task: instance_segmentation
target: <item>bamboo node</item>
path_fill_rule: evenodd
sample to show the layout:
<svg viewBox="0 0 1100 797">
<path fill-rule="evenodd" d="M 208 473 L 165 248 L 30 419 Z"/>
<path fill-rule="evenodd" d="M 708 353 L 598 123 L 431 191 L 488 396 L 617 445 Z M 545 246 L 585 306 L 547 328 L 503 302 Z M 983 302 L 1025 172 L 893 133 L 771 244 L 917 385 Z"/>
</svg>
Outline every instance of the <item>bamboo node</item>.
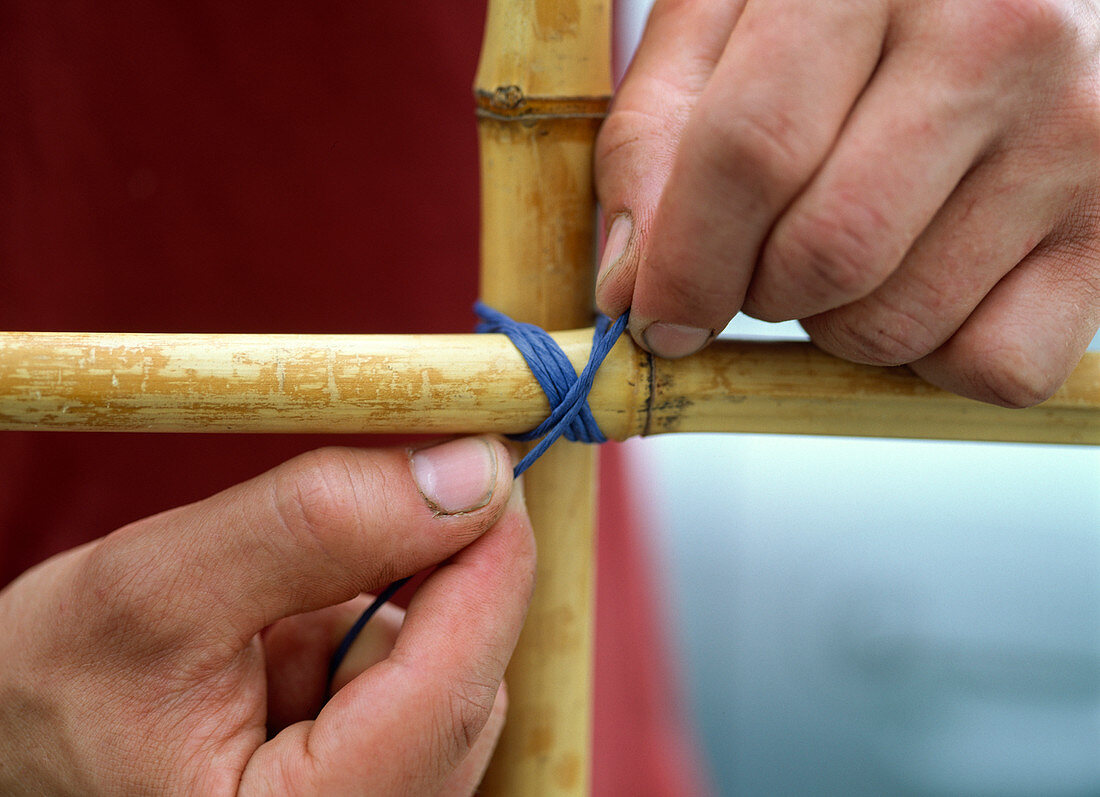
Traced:
<svg viewBox="0 0 1100 797">
<path fill-rule="evenodd" d="M 606 117 L 610 99 L 610 95 L 588 96 L 543 96 L 527 95 L 519 85 L 503 85 L 491 90 L 475 89 L 476 115 L 481 118 L 522 123 L 551 119 L 588 119 L 601 120 Z"/>
<path fill-rule="evenodd" d="M 524 95 L 522 89 L 516 85 L 498 86 L 491 94 L 489 98 L 490 106 L 495 109 L 510 110 L 517 108 L 524 102 Z"/>
</svg>

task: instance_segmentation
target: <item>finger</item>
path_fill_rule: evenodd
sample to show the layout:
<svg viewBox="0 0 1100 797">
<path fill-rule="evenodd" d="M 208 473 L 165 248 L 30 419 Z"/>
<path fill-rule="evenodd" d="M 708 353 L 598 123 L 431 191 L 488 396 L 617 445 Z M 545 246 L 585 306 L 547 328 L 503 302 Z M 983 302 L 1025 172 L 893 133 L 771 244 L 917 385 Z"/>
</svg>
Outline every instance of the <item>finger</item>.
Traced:
<svg viewBox="0 0 1100 797">
<path fill-rule="evenodd" d="M 904 258 L 900 266 L 878 288 L 862 299 L 802 320 L 802 325 L 820 348 L 851 361 L 876 365 L 898 365 L 912 362 L 933 352 L 956 332 L 998 281 L 1049 235 L 1070 200 L 1076 175 L 1066 174 L 1066 166 L 1049 153 L 1015 150 L 988 158 L 965 179 Z"/>
<path fill-rule="evenodd" d="M 795 0 L 764 0 L 748 4 L 685 129 L 676 160 L 659 205 L 633 293 L 631 331 L 637 341 L 658 356 L 684 356 L 704 345 L 739 309 L 763 240 L 779 214 L 808 182 L 830 150 L 847 115 L 879 61 L 886 20 L 881 2 L 806 3 Z"/>
<path fill-rule="evenodd" d="M 327 449 L 306 454 L 252 480 L 206 500 L 138 523 L 110 536 L 90 554 L 81 582 L 91 596 L 109 595 L 111 610 L 102 614 L 117 625 L 119 614 L 138 631 L 134 638 L 157 647 L 182 643 L 196 648 L 233 637 L 240 646 L 277 619 L 343 602 L 366 590 L 375 590 L 448 557 L 478 537 L 498 518 L 508 498 L 512 480 L 507 449 L 493 437 L 462 438 L 412 453 L 406 450 Z"/>
<path fill-rule="evenodd" d="M 646 29 L 597 139 L 595 155 L 595 183 L 608 232 L 596 285 L 596 302 L 602 311 L 615 318 L 630 306 L 639 255 L 647 248 L 652 220 L 689 115 L 724 48 L 745 2 L 673 2 L 658 0 L 650 14 Z"/>
<path fill-rule="evenodd" d="M 338 605 L 286 618 L 265 629 L 262 634 L 268 683 L 267 724 L 269 736 L 296 722 L 315 718 L 327 696 L 328 667 L 333 654 L 350 628 L 374 598 L 369 594 Z M 358 635 L 333 678 L 332 689 L 336 691 L 366 669 L 388 656 L 398 635 L 405 611 L 391 604 L 382 606 Z"/>
<path fill-rule="evenodd" d="M 942 388 L 978 400 L 1009 407 L 1027 407 L 1049 399 L 1076 366 L 1100 324 L 1100 254 L 1095 243 L 1100 235 L 1100 225 L 1093 224 L 1089 237 L 1044 244 L 999 283 L 955 335 L 943 346 L 911 366 L 918 375 Z"/>
<path fill-rule="evenodd" d="M 899 43 L 887 52 L 873 80 L 857 104 L 831 155 L 810 184 L 778 221 L 767 242 L 744 303 L 745 313 L 769 321 L 803 318 L 847 304 L 868 295 L 886 280 L 971 168 L 994 143 L 1009 120 L 1007 97 L 1015 97 L 1027 63 L 1016 51 L 1028 47 L 1026 26 L 1002 31 L 988 13 L 965 12 L 974 18 L 948 26 L 919 10 L 897 22 Z"/>
<path fill-rule="evenodd" d="M 495 527 L 431 574 L 412 599 L 401 634 L 389 658 L 366 671 L 334 695 L 314 723 L 299 723 L 261 747 L 250 761 L 244 780 L 285 778 L 287 790 L 314 793 L 357 793 L 368 783 L 371 793 L 435 793 L 474 749 L 488 718 L 524 618 L 534 579 L 534 539 L 518 494 Z"/>
</svg>

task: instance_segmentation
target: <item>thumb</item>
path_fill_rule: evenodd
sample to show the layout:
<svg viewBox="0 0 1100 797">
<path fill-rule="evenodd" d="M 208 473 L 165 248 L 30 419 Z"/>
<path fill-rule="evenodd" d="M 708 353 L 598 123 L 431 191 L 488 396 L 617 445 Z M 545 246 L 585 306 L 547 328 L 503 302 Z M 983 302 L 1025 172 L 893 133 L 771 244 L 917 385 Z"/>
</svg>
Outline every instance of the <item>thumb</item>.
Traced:
<svg viewBox="0 0 1100 797">
<path fill-rule="evenodd" d="M 508 451 L 498 439 L 482 436 L 454 440 L 420 450 L 329 448 L 305 454 L 253 479 L 200 502 L 135 523 L 105 538 L 89 555 L 79 580 L 111 603 L 105 617 L 123 616 L 140 633 L 132 635 L 164 646 L 225 643 L 240 649 L 261 629 L 282 618 L 340 603 L 448 558 L 482 535 L 500 516 L 511 492 L 512 478 Z"/>
<path fill-rule="evenodd" d="M 704 2 L 688 3 L 658 0 L 652 11 L 641 42 L 598 136 L 595 153 L 595 183 L 606 226 L 606 242 L 597 278 L 596 301 L 601 311 L 615 318 L 630 307 L 638 265 L 645 259 L 653 217 L 671 170 L 685 124 L 714 67 L 739 16 L 744 2 L 713 3 Z"/>
</svg>

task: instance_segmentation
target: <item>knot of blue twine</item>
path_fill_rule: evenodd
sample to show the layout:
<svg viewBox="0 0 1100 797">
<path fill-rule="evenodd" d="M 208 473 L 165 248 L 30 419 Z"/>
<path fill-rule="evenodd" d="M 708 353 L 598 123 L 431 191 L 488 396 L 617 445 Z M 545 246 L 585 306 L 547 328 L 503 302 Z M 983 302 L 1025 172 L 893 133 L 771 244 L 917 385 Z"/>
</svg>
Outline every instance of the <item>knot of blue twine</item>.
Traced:
<svg viewBox="0 0 1100 797">
<path fill-rule="evenodd" d="M 593 415 L 587 400 L 597 371 L 625 329 L 629 317 L 626 312 L 613 322 L 607 316 L 598 315 L 589 360 L 578 376 L 564 351 L 548 333 L 536 325 L 519 322 L 479 301 L 475 305 L 475 311 L 481 320 L 475 330 L 480 333 L 501 333 L 506 334 L 521 354 L 546 395 L 552 410 L 545 420 L 528 432 L 509 436 L 514 439 L 524 441 L 542 438 L 515 466 L 514 475 L 519 476 L 561 436 L 574 442 L 601 443 L 607 441 Z"/>
<path fill-rule="evenodd" d="M 518 477 L 562 435 L 568 440 L 591 443 L 605 443 L 606 438 L 597 424 L 587 401 L 597 371 L 625 329 L 629 317 L 626 312 L 613 322 L 603 314 L 597 318 L 589 360 L 578 376 L 562 348 L 541 327 L 517 321 L 502 313 L 477 301 L 475 311 L 481 320 L 475 331 L 482 333 L 502 333 L 508 336 L 523 357 L 548 398 L 552 411 L 544 421 L 528 432 L 509 436 L 524 441 L 542 438 L 514 467 L 514 476 Z M 335 674 L 359 634 L 378 609 L 392 598 L 410 578 L 403 578 L 391 584 L 367 607 L 347 633 L 330 659 L 328 677 L 329 695 Z"/>
</svg>

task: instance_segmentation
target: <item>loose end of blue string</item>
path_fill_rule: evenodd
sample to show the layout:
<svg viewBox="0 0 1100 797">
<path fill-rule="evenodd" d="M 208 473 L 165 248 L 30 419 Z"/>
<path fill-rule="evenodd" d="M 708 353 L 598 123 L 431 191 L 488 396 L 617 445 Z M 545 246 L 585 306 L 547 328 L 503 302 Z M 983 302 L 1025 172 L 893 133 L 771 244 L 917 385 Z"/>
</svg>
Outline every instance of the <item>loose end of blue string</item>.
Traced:
<svg viewBox="0 0 1100 797">
<path fill-rule="evenodd" d="M 326 701 L 331 696 L 333 680 L 337 671 L 349 652 L 352 645 L 365 626 L 383 605 L 392 599 L 401 588 L 410 580 L 411 576 L 397 580 L 392 583 L 381 592 L 364 611 L 345 635 L 340 644 L 330 659 L 328 672 Z"/>
</svg>

